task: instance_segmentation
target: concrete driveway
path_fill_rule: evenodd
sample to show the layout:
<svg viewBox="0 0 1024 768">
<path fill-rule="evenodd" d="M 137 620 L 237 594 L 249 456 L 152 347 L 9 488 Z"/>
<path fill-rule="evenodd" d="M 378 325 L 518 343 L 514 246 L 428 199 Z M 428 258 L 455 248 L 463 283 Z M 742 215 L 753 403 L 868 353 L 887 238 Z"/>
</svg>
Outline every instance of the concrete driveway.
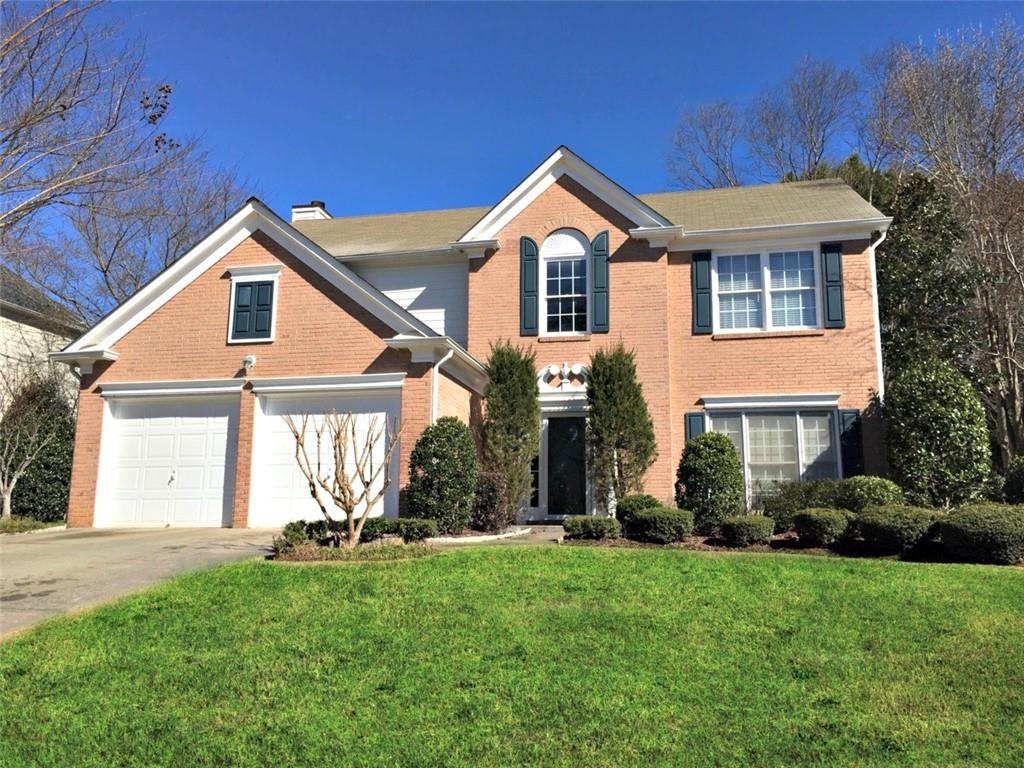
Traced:
<svg viewBox="0 0 1024 768">
<path fill-rule="evenodd" d="M 0 637 L 32 625 L 50 616 L 80 609 L 130 593 L 186 571 L 231 561 L 265 555 L 276 531 L 268 529 L 165 528 L 161 529 L 73 529 L 0 536 Z"/>
</svg>

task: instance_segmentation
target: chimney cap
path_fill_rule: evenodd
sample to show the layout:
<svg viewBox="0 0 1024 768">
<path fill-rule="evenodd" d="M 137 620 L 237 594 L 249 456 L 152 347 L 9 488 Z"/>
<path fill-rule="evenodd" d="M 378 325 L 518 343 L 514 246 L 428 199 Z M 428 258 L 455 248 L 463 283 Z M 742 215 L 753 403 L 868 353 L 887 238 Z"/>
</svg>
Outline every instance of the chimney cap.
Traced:
<svg viewBox="0 0 1024 768">
<path fill-rule="evenodd" d="M 308 203 L 301 203 L 292 205 L 292 221 L 304 220 L 327 219 L 332 218 L 327 210 L 324 201 L 318 200 L 312 200 Z"/>
</svg>

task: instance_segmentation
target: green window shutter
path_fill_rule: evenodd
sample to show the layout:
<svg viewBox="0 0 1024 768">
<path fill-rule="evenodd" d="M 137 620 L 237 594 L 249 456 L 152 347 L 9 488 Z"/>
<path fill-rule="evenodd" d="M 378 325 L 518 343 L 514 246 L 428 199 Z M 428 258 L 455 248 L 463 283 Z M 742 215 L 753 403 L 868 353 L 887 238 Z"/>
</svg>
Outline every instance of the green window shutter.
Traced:
<svg viewBox="0 0 1024 768">
<path fill-rule="evenodd" d="M 234 287 L 234 316 L 232 328 L 232 339 L 266 339 L 271 337 L 274 281 L 257 281 L 255 282 L 239 282 Z"/>
<path fill-rule="evenodd" d="M 861 413 L 857 410 L 839 410 L 840 446 L 844 477 L 850 477 L 864 474 L 864 462 Z"/>
<path fill-rule="evenodd" d="M 842 264 L 842 243 L 822 243 L 821 248 L 821 263 L 823 294 L 824 328 L 845 328 L 845 322 Z"/>
<path fill-rule="evenodd" d="M 523 236 L 520 240 L 520 334 L 524 336 L 534 336 L 538 334 L 539 307 L 538 302 L 538 246 L 531 238 Z"/>
<path fill-rule="evenodd" d="M 595 333 L 609 333 L 610 310 L 609 303 L 609 233 L 605 231 L 598 234 L 592 242 L 592 296 L 593 306 L 592 311 L 591 330 Z"/>
<path fill-rule="evenodd" d="M 685 441 L 689 441 L 705 432 L 705 416 L 703 412 L 693 412 L 685 414 Z"/>
<path fill-rule="evenodd" d="M 712 297 L 711 260 L 712 256 L 710 252 L 699 252 L 692 255 L 691 275 L 693 316 L 693 334 L 711 334 L 713 330 L 712 311 Z"/>
</svg>

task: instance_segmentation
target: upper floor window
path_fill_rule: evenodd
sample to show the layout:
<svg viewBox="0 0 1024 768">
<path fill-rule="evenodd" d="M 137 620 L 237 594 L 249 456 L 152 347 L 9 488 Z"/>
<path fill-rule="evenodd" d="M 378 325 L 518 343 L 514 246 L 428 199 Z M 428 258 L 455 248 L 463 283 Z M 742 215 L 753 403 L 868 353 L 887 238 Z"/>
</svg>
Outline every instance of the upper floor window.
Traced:
<svg viewBox="0 0 1024 768">
<path fill-rule="evenodd" d="M 714 262 L 715 331 L 722 332 L 819 328 L 821 326 L 817 258 L 816 249 L 796 249 L 749 253 L 716 255 Z"/>
<path fill-rule="evenodd" d="M 579 231 L 571 229 L 562 229 L 556 231 L 546 238 L 540 249 L 541 275 L 540 327 L 545 335 L 567 334 L 586 334 L 589 330 L 589 266 L 591 258 L 591 244 Z"/>
<path fill-rule="evenodd" d="M 273 342 L 276 317 L 277 282 L 280 266 L 269 267 L 242 267 L 231 269 L 231 301 L 229 313 L 228 343 Z"/>
</svg>

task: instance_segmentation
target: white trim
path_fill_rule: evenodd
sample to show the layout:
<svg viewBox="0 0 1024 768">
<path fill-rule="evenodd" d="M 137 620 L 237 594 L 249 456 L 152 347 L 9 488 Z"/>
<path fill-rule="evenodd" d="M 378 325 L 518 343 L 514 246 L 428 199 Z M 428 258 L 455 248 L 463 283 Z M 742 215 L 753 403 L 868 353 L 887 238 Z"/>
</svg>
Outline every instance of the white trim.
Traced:
<svg viewBox="0 0 1024 768">
<path fill-rule="evenodd" d="M 637 226 L 648 227 L 671 226 L 671 222 L 579 157 L 565 146 L 560 146 L 529 175 L 500 201 L 456 242 L 462 243 L 494 239 L 501 230 L 562 176 L 567 175 L 594 194 Z"/>
<path fill-rule="evenodd" d="M 726 246 L 739 249 L 764 246 L 778 240 L 804 239 L 810 242 L 870 239 L 875 231 L 886 232 L 892 221 L 891 217 L 882 216 L 866 219 L 839 220 L 686 231 L 682 228 L 664 227 L 637 227 L 629 230 L 630 236 L 637 239 L 646 239 L 652 247 L 666 247 L 671 251 L 694 251 Z"/>
<path fill-rule="evenodd" d="M 450 336 L 435 336 L 430 338 L 397 336 L 384 341 L 389 347 L 411 352 L 411 362 L 434 364 L 450 350 L 455 352 L 444 372 L 477 394 L 482 394 L 488 380 L 485 367 Z"/>
<path fill-rule="evenodd" d="M 884 242 L 887 236 L 887 232 L 883 231 L 878 239 L 869 245 L 869 269 L 872 298 L 872 303 L 874 322 L 874 340 L 878 383 L 877 392 L 879 401 L 884 403 L 885 388 L 881 334 L 880 313 L 876 264 L 876 248 Z"/>
<path fill-rule="evenodd" d="M 119 340 L 256 231 L 261 231 L 396 332 L 422 336 L 435 336 L 434 332 L 426 325 L 394 303 L 319 246 L 297 231 L 256 198 L 251 198 L 246 204 L 181 258 L 153 279 L 129 299 L 66 348 L 67 352 L 78 352 L 93 347 L 111 347 Z"/>
<path fill-rule="evenodd" d="M 231 278 L 231 283 L 229 295 L 229 312 L 226 343 L 230 345 L 240 344 L 269 343 L 274 342 L 276 335 L 276 325 L 278 310 L 280 265 L 237 267 L 228 270 Z M 232 333 L 236 305 L 235 294 L 239 283 L 247 283 L 256 281 L 273 282 L 273 294 L 271 312 L 271 324 L 269 337 L 264 338 L 233 338 Z"/>
<path fill-rule="evenodd" d="M 820 261 L 820 243 L 807 244 L 779 243 L 757 248 L 713 252 L 711 261 L 713 333 L 722 335 L 733 334 L 745 334 L 772 333 L 807 330 L 820 330 L 824 328 L 823 315 L 823 294 Z M 811 251 L 814 274 L 815 313 L 816 321 L 814 325 L 802 325 L 774 326 L 772 322 L 772 289 L 770 283 L 770 255 L 788 250 Z M 760 258 L 761 284 L 760 288 L 762 323 L 760 327 L 731 328 L 725 329 L 720 327 L 718 272 L 719 258 L 739 255 L 756 255 Z M 810 290 L 809 289 L 774 289 L 775 291 L 792 290 Z"/>
<path fill-rule="evenodd" d="M 486 239 L 475 241 L 455 241 L 448 244 L 449 249 L 465 254 L 470 259 L 484 258 L 488 251 L 497 251 L 500 247 L 500 241 L 493 239 Z"/>
<path fill-rule="evenodd" d="M 50 352 L 47 357 L 54 362 L 61 362 L 73 367 L 77 367 L 81 375 L 88 375 L 92 373 L 94 364 L 101 361 L 116 361 L 120 355 L 116 352 L 107 348 L 85 350 L 73 352 L 66 351 Z"/>
<path fill-rule="evenodd" d="M 373 392 L 383 390 L 400 389 L 406 376 L 404 373 L 360 374 L 329 376 L 307 376 L 251 379 L 253 392 L 258 395 L 286 394 L 290 395 L 345 391 L 354 392 Z"/>
<path fill-rule="evenodd" d="M 245 382 L 241 379 L 217 379 L 211 380 L 160 381 L 146 382 L 102 383 L 99 392 L 104 399 L 111 398 L 223 395 L 240 393 Z"/>
<path fill-rule="evenodd" d="M 837 408 L 840 395 L 833 393 L 808 393 L 802 394 L 738 395 L 701 396 L 705 411 L 717 411 L 754 409 L 822 409 Z"/>
</svg>

